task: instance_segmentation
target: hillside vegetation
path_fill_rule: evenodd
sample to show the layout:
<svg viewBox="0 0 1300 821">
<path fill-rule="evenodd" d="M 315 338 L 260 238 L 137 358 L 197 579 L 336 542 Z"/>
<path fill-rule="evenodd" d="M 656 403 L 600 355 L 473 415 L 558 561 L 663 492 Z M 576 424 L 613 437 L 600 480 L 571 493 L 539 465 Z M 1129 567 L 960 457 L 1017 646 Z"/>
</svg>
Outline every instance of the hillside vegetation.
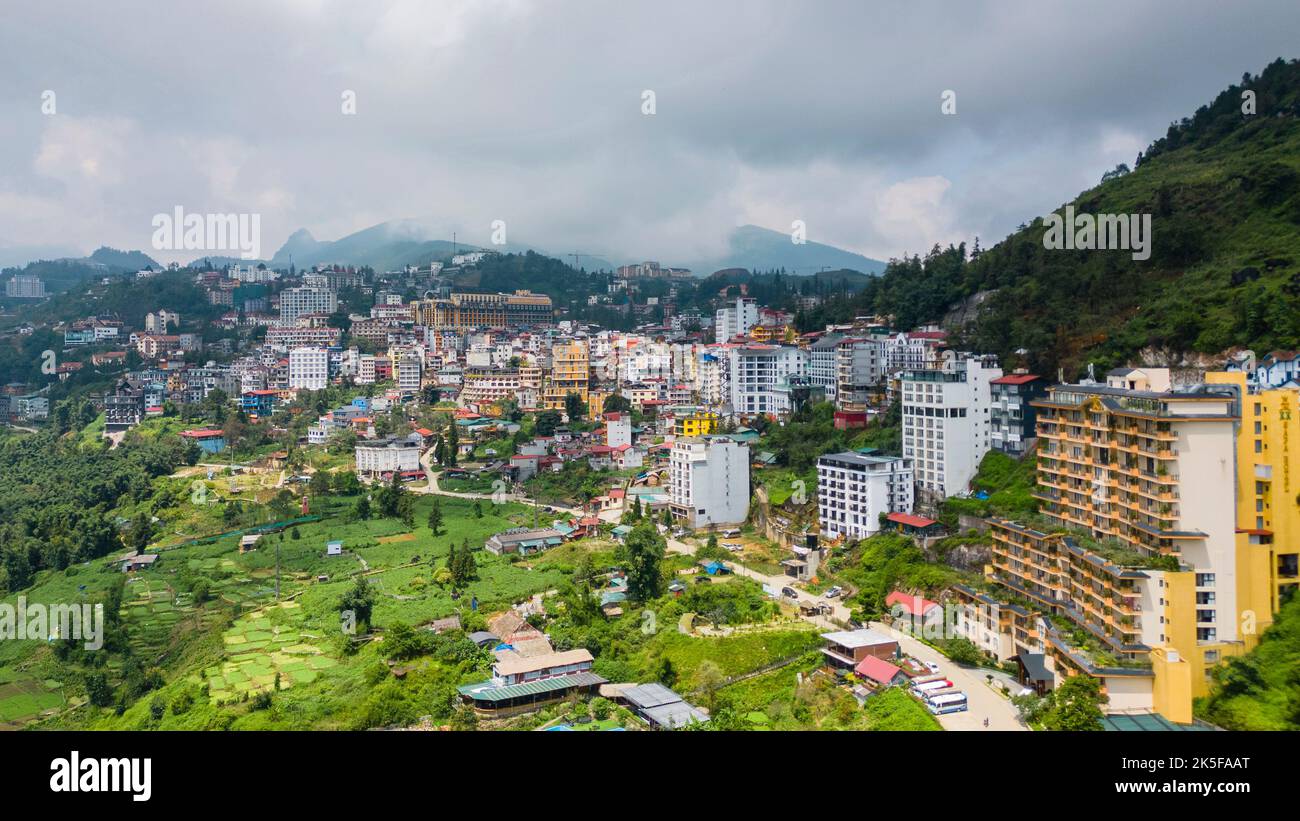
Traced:
<svg viewBox="0 0 1300 821">
<path fill-rule="evenodd" d="M 894 314 L 898 328 L 941 321 L 953 306 L 977 294 L 984 298 L 974 318 L 959 325 L 956 342 L 968 348 L 1000 354 L 1005 365 L 1023 364 L 1045 374 L 1064 366 L 1070 379 L 1092 362 L 1102 369 L 1125 363 L 1142 351 L 1176 361 L 1186 353 L 1217 354 L 1239 345 L 1261 352 L 1300 347 L 1300 62 L 1278 60 L 1257 76 L 1245 76 L 1191 116 L 1174 124 L 1140 156 L 1131 173 L 1122 168 L 1072 201 L 1076 214 L 1151 214 L 1153 239 L 1150 260 L 1133 260 L 1131 251 L 1048 250 L 1043 247 L 1044 224 L 1037 218 L 986 252 L 959 245 L 896 261 L 857 298 L 830 304 L 800 318 L 805 329 L 867 313 Z M 1255 93 L 1256 114 L 1242 114 L 1243 91 Z"/>
</svg>

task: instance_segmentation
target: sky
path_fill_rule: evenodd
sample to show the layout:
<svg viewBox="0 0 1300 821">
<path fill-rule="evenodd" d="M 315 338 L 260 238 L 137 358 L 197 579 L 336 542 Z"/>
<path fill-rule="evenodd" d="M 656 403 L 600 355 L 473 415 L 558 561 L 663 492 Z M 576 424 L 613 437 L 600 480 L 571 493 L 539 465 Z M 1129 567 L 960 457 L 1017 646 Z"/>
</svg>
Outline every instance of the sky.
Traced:
<svg viewBox="0 0 1300 821">
<path fill-rule="evenodd" d="M 329 240 L 388 220 L 415 219 L 431 237 L 488 244 L 494 220 L 504 222 L 507 242 L 626 261 L 706 258 L 719 254 L 734 226 L 752 223 L 787 233 L 801 220 L 808 238 L 883 260 L 978 236 L 984 248 L 1088 188 L 1223 89 L 1278 57 L 1300 58 L 1300 3 L 1204 0 L 1065 3 L 788 0 L 465 0 L 110 3 L 0 0 L 0 248 L 56 248 L 87 252 L 101 245 L 144 250 L 160 262 L 186 261 L 201 254 L 154 248 L 154 215 L 174 212 L 259 214 L 263 258 L 300 227 Z M 945 91 L 956 112 L 943 113 Z"/>
</svg>

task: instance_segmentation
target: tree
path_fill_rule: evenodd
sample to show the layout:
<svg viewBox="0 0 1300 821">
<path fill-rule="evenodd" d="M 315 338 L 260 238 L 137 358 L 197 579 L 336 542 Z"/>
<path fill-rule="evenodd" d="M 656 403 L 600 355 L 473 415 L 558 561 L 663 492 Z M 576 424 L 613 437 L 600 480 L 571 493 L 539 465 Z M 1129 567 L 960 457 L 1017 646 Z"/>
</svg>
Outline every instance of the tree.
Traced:
<svg viewBox="0 0 1300 821">
<path fill-rule="evenodd" d="M 152 538 L 153 532 L 151 517 L 143 511 L 136 514 L 133 520 L 131 528 L 126 537 L 127 546 L 141 552 L 145 550 Z"/>
<path fill-rule="evenodd" d="M 449 424 L 446 442 L 444 449 L 442 464 L 447 467 L 455 467 L 457 464 L 459 445 L 459 433 L 454 420 Z"/>
<path fill-rule="evenodd" d="M 335 475 L 333 481 L 333 487 L 336 494 L 343 495 L 354 495 L 360 492 L 362 488 L 361 482 L 354 471 L 344 471 Z"/>
<path fill-rule="evenodd" d="M 634 600 L 644 602 L 656 598 L 662 594 L 662 579 L 660 564 L 665 553 L 666 545 L 663 538 L 649 520 L 641 520 L 626 537 L 626 551 L 628 558 L 628 594 Z"/>
<path fill-rule="evenodd" d="M 403 493 L 399 498 L 397 515 L 406 527 L 414 527 L 414 502 L 409 493 Z"/>
<path fill-rule="evenodd" d="M 632 404 L 627 398 L 618 393 L 612 393 L 605 398 L 602 408 L 604 413 L 609 413 L 613 412 L 624 413 L 632 411 Z"/>
<path fill-rule="evenodd" d="M 312 474 L 309 485 L 310 495 L 318 499 L 328 494 L 330 490 L 330 477 L 328 473 L 322 470 L 318 470 Z"/>
<path fill-rule="evenodd" d="M 693 676 L 694 689 L 704 694 L 705 702 L 711 713 L 715 706 L 717 690 L 725 684 L 725 677 L 721 668 L 712 659 L 704 659 L 698 666 Z"/>
<path fill-rule="evenodd" d="M 352 617 L 359 630 L 368 630 L 374 603 L 374 593 L 364 576 L 358 576 L 352 588 L 345 593 L 340 603 L 340 613 L 352 612 Z"/>
<path fill-rule="evenodd" d="M 534 432 L 538 436 L 546 437 L 554 435 L 555 431 L 561 424 L 561 418 L 558 412 L 554 411 L 546 411 L 537 415 L 534 428 Z"/>
<path fill-rule="evenodd" d="M 577 392 L 572 391 L 566 394 L 564 402 L 565 408 L 565 412 L 570 422 L 575 422 L 579 421 L 585 417 L 588 411 L 588 406 Z"/>
<path fill-rule="evenodd" d="M 371 516 L 371 507 L 369 501 L 366 496 L 361 496 L 356 502 L 349 515 L 350 520 L 355 521 L 363 521 L 368 520 Z"/>
<path fill-rule="evenodd" d="M 1100 679 L 1087 674 L 1079 674 L 1068 677 L 1051 695 L 1052 703 L 1043 718 L 1044 726 L 1051 730 L 1066 731 L 1099 731 L 1103 729 L 1101 705 L 1108 702 L 1108 697 L 1102 693 Z"/>
<path fill-rule="evenodd" d="M 443 515 L 440 500 L 435 497 L 430 510 L 428 518 L 428 525 L 434 536 L 441 535 L 441 531 L 443 522 Z"/>
</svg>

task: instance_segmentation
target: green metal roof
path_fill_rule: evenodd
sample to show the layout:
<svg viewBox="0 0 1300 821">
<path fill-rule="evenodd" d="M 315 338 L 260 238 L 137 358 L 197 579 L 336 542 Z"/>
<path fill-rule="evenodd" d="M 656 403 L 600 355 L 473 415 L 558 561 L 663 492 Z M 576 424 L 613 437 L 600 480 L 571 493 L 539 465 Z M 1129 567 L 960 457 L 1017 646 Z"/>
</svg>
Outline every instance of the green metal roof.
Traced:
<svg viewBox="0 0 1300 821">
<path fill-rule="evenodd" d="M 1174 723 L 1156 713 L 1132 715 L 1120 714 L 1105 715 L 1102 720 L 1105 731 L 1209 731 L 1215 728 L 1199 723 L 1187 725 Z"/>
<path fill-rule="evenodd" d="M 608 683 L 606 679 L 588 671 L 573 674 L 507 686 L 493 686 L 490 681 L 481 682 L 458 687 L 459 692 L 478 701 L 498 702 L 517 698 L 544 694 L 574 687 L 593 686 Z"/>
</svg>

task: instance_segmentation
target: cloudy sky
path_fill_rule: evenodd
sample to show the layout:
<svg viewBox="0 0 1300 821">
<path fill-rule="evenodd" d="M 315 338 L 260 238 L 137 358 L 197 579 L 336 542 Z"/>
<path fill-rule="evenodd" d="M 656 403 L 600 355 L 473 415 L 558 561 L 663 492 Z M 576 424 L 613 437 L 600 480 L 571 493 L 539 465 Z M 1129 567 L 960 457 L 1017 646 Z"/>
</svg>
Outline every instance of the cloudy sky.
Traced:
<svg viewBox="0 0 1300 821">
<path fill-rule="evenodd" d="M 57 246 L 87 252 L 100 245 L 144 249 L 163 262 L 196 256 L 152 249 L 152 217 L 171 211 L 259 213 L 265 257 L 298 228 L 326 240 L 387 220 L 416 217 L 436 237 L 488 242 L 492 220 L 505 220 L 510 242 L 625 258 L 686 259 L 713 255 L 735 225 L 751 223 L 783 231 L 803 219 L 809 238 L 882 259 L 976 236 L 986 245 L 1085 189 L 1226 86 L 1277 57 L 1300 57 L 1300 3 L 1203 0 L 1067 3 L 784 0 L 470 0 L 105 3 L 5 0 L 0 37 L 0 247 Z M 956 92 L 956 115 L 941 113 L 943 91 Z M 355 92 L 355 114 L 342 113 L 346 91 Z M 643 114 L 645 90 L 654 91 L 654 114 Z M 53 91 L 54 114 L 42 110 L 45 91 Z"/>
</svg>

